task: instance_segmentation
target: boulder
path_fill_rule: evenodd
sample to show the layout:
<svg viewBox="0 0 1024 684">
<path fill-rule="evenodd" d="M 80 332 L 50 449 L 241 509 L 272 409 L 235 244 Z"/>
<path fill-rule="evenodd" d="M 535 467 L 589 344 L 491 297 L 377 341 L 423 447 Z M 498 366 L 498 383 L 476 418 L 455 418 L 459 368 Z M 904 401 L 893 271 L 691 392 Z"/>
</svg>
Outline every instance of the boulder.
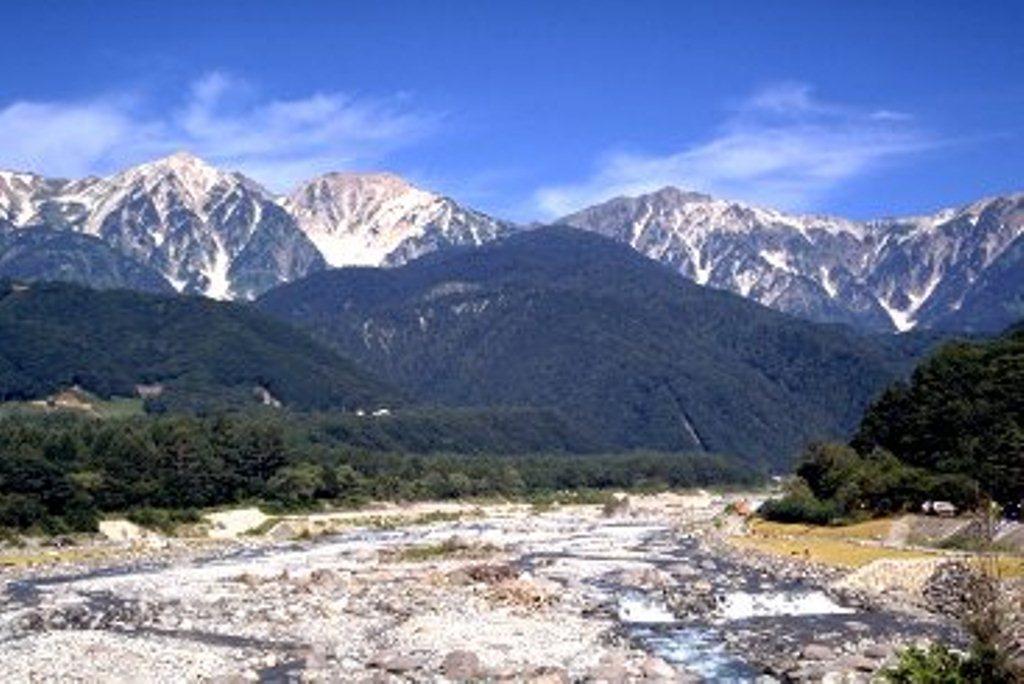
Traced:
<svg viewBox="0 0 1024 684">
<path fill-rule="evenodd" d="M 400 654 L 390 651 L 386 651 L 377 654 L 370 658 L 367 664 L 370 667 L 396 674 L 404 673 L 419 669 L 424 665 L 422 659 L 411 655 Z"/>
<path fill-rule="evenodd" d="M 833 656 L 833 651 L 830 647 L 820 644 L 808 644 L 801 650 L 801 657 L 807 660 L 821 661 L 830 660 Z"/>
<path fill-rule="evenodd" d="M 593 668 L 589 675 L 588 680 L 605 684 L 617 684 L 628 681 L 629 677 L 629 673 L 626 667 L 624 657 L 619 653 L 607 653 L 601 659 L 597 667 Z"/>
<path fill-rule="evenodd" d="M 529 684 L 569 684 L 570 680 L 567 672 L 564 668 L 553 666 L 542 666 L 532 669 L 526 680 Z"/>
<path fill-rule="evenodd" d="M 652 656 L 648 656 L 644 661 L 642 665 L 642 672 L 645 678 L 653 680 L 675 680 L 677 676 L 676 670 L 670 664 L 660 657 Z"/>
<path fill-rule="evenodd" d="M 482 671 L 480 660 L 476 654 L 467 650 L 455 650 L 447 654 L 443 660 L 441 666 L 442 673 L 449 679 L 457 681 L 475 680 L 481 677 Z"/>
</svg>

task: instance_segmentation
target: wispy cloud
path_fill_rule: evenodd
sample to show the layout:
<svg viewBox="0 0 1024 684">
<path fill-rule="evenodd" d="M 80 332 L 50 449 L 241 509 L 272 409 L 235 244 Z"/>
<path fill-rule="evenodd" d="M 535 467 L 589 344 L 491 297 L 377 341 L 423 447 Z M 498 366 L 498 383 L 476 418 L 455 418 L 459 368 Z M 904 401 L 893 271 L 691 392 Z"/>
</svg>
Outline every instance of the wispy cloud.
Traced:
<svg viewBox="0 0 1024 684">
<path fill-rule="evenodd" d="M 822 196 L 889 161 L 933 147 L 938 142 L 920 128 L 911 115 L 891 110 L 873 110 L 820 100 L 809 85 L 798 83 L 781 83 L 759 90 L 731 111 L 715 136 L 678 151 L 663 155 L 614 152 L 601 156 L 591 176 L 577 183 L 541 188 L 534 197 L 539 209 L 553 218 L 614 196 L 644 193 L 670 184 L 726 197 L 796 210 L 812 208 Z"/>
<path fill-rule="evenodd" d="M 211 72 L 191 83 L 180 100 L 169 107 L 139 94 L 115 93 L 84 102 L 14 102 L 0 110 L 0 167 L 26 169 L 53 175 L 74 176 L 106 173 L 124 166 L 184 148 L 215 163 L 246 172 L 274 189 L 283 190 L 317 172 L 374 163 L 389 151 L 412 143 L 436 129 L 440 116 L 415 110 L 402 95 L 386 98 L 357 97 L 338 92 L 316 93 L 297 99 L 264 98 L 254 85 L 223 72 Z"/>
</svg>

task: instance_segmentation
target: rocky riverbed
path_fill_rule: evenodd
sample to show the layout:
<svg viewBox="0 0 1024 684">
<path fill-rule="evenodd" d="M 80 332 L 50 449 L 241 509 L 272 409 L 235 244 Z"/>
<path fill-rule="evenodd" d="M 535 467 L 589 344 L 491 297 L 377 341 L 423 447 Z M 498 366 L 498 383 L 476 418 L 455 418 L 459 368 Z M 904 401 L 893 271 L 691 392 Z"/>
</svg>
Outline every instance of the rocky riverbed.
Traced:
<svg viewBox="0 0 1024 684">
<path fill-rule="evenodd" d="M 389 529 L 357 528 L 312 539 L 284 541 L 242 538 L 174 554 L 164 552 L 85 566 L 71 564 L 30 571 L 6 571 L 0 618 L 0 669 L 4 681 L 610 681 L 867 681 L 901 643 L 959 637 L 954 621 L 906 602 L 874 600 L 870 592 L 843 587 L 843 572 L 736 550 L 722 540 L 742 522 L 721 515 L 726 502 L 718 498 L 664 495 L 640 499 L 612 513 L 595 506 L 570 506 L 539 512 L 523 506 L 492 507 L 463 517 Z"/>
</svg>

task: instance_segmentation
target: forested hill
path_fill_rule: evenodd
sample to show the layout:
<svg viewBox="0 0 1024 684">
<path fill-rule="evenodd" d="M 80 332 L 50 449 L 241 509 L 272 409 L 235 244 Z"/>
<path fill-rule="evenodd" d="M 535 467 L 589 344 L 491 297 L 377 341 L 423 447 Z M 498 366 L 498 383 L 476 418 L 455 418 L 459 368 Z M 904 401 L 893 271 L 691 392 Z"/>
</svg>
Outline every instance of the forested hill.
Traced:
<svg viewBox="0 0 1024 684">
<path fill-rule="evenodd" d="M 919 366 L 909 383 L 894 384 L 866 413 L 853 444 L 862 454 L 878 448 L 887 450 L 908 465 L 928 472 L 966 476 L 978 483 L 982 490 L 1004 504 L 1021 505 L 1024 501 L 1024 341 L 1024 326 L 1018 325 L 997 339 L 980 342 L 959 342 L 946 345 Z"/>
<path fill-rule="evenodd" d="M 196 408 L 253 403 L 259 398 L 270 400 L 258 387 L 285 405 L 300 409 L 349 408 L 373 408 L 397 402 L 400 393 L 303 333 L 244 306 L 194 297 L 168 297 L 121 290 L 97 291 L 66 284 L 46 283 L 26 284 L 0 283 L 0 400 L 36 399 L 75 385 L 103 397 L 135 395 L 137 384 L 161 385 L 164 391 L 151 401 L 156 407 Z"/>
<path fill-rule="evenodd" d="M 97 237 L 59 230 L 51 230 L 39 227 L 5 232 L 0 221 L 0 277 L 20 281 L 53 281 L 70 282 L 101 289 L 124 288 L 145 292 L 172 294 L 176 291 L 159 272 L 115 250 Z"/>
<path fill-rule="evenodd" d="M 925 343 L 916 338 L 868 337 L 842 327 L 811 324 L 773 311 L 731 294 L 700 287 L 626 247 L 592 234 L 559 227 L 529 231 L 479 248 L 434 254 L 397 269 L 344 269 L 318 273 L 267 293 L 257 304 L 266 312 L 310 329 L 316 336 L 422 399 L 453 405 L 520 405 L 557 408 L 616 448 L 699 449 L 744 455 L 751 459 L 783 465 L 808 438 L 848 435 L 867 404 L 890 382 L 908 370 Z"/>
</svg>

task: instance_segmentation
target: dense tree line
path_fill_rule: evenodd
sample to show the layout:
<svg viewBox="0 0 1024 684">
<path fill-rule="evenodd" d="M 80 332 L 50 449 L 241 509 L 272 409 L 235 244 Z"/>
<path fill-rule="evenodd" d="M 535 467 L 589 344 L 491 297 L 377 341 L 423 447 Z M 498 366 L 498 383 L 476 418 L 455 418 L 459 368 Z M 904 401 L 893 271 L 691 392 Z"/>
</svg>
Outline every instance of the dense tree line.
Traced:
<svg viewBox="0 0 1024 684">
<path fill-rule="evenodd" d="M 1024 330 L 1018 328 L 995 340 L 980 342 L 956 342 L 944 346 L 916 369 L 909 383 L 896 383 L 869 407 L 851 444 L 814 444 L 806 450 L 796 469 L 797 478 L 786 497 L 767 506 L 763 513 L 776 519 L 824 522 L 864 514 L 880 514 L 915 508 L 928 499 L 950 501 L 962 509 L 973 507 L 987 497 L 1018 514 L 1024 497 Z"/>
<path fill-rule="evenodd" d="M 39 529 L 51 532 L 93 529 L 99 516 L 107 512 L 135 512 L 140 519 L 148 519 L 139 509 L 167 509 L 178 512 L 231 503 L 261 501 L 284 507 L 309 506 L 321 501 L 350 503 L 372 498 L 401 499 L 450 498 L 484 495 L 515 496 L 562 489 L 685 486 L 754 481 L 753 473 L 738 463 L 718 456 L 641 453 L 610 455 L 558 453 L 521 456 L 481 452 L 456 455 L 379 450 L 352 442 L 352 433 L 334 433 L 336 421 L 311 417 L 298 419 L 260 414 L 200 417 L 184 415 L 103 420 L 61 415 L 41 417 L 11 416 L 0 420 L 0 527 L 19 530 Z M 468 448 L 480 435 L 469 430 L 461 445 L 451 432 L 453 443 Z M 399 441 L 383 443 L 383 447 L 398 447 Z"/>
<path fill-rule="evenodd" d="M 889 450 L 908 465 L 936 472 L 958 474 L 974 479 L 987 494 L 1003 504 L 1019 503 L 1024 497 L 1024 329 L 1017 328 L 999 338 L 985 342 L 960 342 L 946 345 L 916 370 L 909 384 L 896 384 L 869 408 L 853 441 L 853 446 L 862 453 L 877 448 Z"/>
</svg>

